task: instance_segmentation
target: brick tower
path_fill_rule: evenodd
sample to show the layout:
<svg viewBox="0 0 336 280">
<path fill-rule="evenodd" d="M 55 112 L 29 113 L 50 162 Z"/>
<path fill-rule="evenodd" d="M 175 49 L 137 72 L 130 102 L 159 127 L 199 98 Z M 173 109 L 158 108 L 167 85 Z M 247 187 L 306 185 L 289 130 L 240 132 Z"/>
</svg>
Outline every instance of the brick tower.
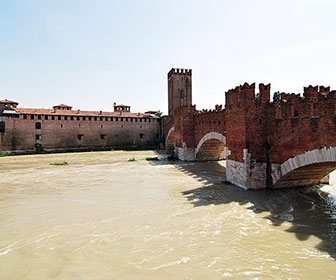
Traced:
<svg viewBox="0 0 336 280">
<path fill-rule="evenodd" d="M 174 110 L 181 106 L 192 106 L 192 69 L 186 69 L 172 68 L 168 74 L 168 114 L 171 118 L 174 114 Z"/>
</svg>

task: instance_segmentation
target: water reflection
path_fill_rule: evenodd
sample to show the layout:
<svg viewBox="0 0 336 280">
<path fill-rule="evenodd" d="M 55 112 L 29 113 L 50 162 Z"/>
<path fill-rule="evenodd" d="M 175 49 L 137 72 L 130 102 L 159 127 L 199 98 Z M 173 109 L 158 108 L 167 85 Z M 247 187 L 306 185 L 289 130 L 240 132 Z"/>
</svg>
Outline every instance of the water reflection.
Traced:
<svg viewBox="0 0 336 280">
<path fill-rule="evenodd" d="M 230 184 L 225 184 L 221 182 L 224 179 L 225 169 L 222 165 L 216 162 L 200 163 L 187 163 L 177 162 L 176 165 L 179 170 L 192 176 L 196 179 L 205 183 L 203 187 L 182 192 L 183 195 L 196 207 L 212 204 L 216 205 L 221 204 L 228 204 L 234 202 L 244 205 L 248 203 L 253 204 L 247 208 L 252 210 L 256 213 L 270 213 L 265 218 L 270 220 L 274 226 L 280 226 L 283 222 L 288 222 L 292 225 L 286 231 L 294 233 L 298 240 L 307 240 L 312 234 L 322 240 L 316 247 L 316 248 L 327 253 L 336 260 L 336 206 L 335 202 L 328 194 L 321 191 L 319 186 L 253 191 L 246 191 Z"/>
</svg>

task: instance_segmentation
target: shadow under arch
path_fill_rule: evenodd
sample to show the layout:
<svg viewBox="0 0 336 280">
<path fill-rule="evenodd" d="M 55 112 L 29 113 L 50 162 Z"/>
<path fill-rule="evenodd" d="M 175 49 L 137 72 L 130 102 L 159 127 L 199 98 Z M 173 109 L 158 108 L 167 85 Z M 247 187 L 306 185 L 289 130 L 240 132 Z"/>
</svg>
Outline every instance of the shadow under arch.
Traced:
<svg viewBox="0 0 336 280">
<path fill-rule="evenodd" d="M 191 163 L 183 162 L 175 162 L 177 169 L 186 174 L 203 183 L 202 187 L 181 192 L 184 197 L 195 207 L 200 207 L 211 205 L 229 204 L 235 202 L 241 205 L 249 205 L 247 209 L 249 209 L 256 213 L 267 213 L 262 218 L 270 220 L 273 226 L 279 226 L 286 222 L 290 224 L 290 227 L 284 231 L 294 234 L 297 239 L 301 241 L 307 240 L 311 236 L 315 236 L 321 240 L 315 248 L 330 255 L 336 261 L 336 201 L 326 193 L 320 190 L 319 186 L 294 188 L 266 189 L 257 191 L 245 190 L 231 184 L 223 183 L 225 180 L 225 167 L 222 162 L 195 162 Z"/>
<path fill-rule="evenodd" d="M 196 160 L 197 161 L 216 161 L 221 160 L 226 158 L 225 150 L 226 146 L 226 137 L 221 134 L 217 132 L 210 132 L 203 136 L 201 140 L 199 142 L 195 150 Z"/>
<path fill-rule="evenodd" d="M 317 149 L 301 154 L 289 159 L 285 162 L 279 166 L 279 168 L 273 171 L 272 176 L 273 188 L 291 187 L 302 186 L 315 185 L 321 182 L 323 178 L 336 169 L 336 148 L 331 147 L 329 148 Z"/>
</svg>

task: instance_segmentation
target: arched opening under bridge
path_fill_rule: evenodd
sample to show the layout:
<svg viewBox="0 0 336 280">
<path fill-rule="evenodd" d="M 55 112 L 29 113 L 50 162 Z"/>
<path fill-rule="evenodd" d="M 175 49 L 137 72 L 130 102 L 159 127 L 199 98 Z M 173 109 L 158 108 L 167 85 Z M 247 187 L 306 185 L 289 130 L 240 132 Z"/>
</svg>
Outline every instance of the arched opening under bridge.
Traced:
<svg viewBox="0 0 336 280">
<path fill-rule="evenodd" d="M 324 178 L 333 171 L 336 170 L 336 148 L 331 147 L 329 148 L 318 149 L 311 151 L 307 152 L 294 157 L 281 164 L 279 168 L 273 171 L 272 175 L 273 187 L 278 188 L 285 187 L 304 186 L 313 185 L 321 183 Z"/>
<path fill-rule="evenodd" d="M 196 155 L 196 161 L 216 161 L 221 160 L 226 158 L 225 151 L 226 145 L 226 141 L 225 137 L 221 134 L 216 132 L 211 132 L 207 134 L 206 134 L 199 142 L 195 151 Z"/>
<path fill-rule="evenodd" d="M 166 141 L 165 145 L 167 149 L 168 146 L 174 146 L 175 144 L 175 132 L 174 127 L 171 127 L 166 137 Z"/>
</svg>

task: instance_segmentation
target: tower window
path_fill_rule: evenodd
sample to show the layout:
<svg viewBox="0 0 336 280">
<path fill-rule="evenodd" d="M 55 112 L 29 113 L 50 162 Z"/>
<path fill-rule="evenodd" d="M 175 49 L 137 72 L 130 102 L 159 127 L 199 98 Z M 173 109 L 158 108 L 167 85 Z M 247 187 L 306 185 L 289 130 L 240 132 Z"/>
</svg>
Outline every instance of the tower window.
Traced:
<svg viewBox="0 0 336 280">
<path fill-rule="evenodd" d="M 36 135 L 36 140 L 38 140 L 36 141 L 41 140 L 41 135 Z"/>
<path fill-rule="evenodd" d="M 31 115 L 31 120 L 34 120 L 34 115 Z"/>
<path fill-rule="evenodd" d="M 105 140 L 106 138 L 106 134 L 101 134 L 100 136 L 101 140 Z"/>
<path fill-rule="evenodd" d="M 61 120 L 61 116 L 58 116 L 58 120 Z"/>
<path fill-rule="evenodd" d="M 45 120 L 48 120 L 48 115 L 45 115 Z"/>
<path fill-rule="evenodd" d="M 84 135 L 82 134 L 78 134 L 77 137 L 77 138 L 80 142 L 82 140 Z"/>
<path fill-rule="evenodd" d="M 40 121 L 41 119 L 41 115 L 37 115 L 37 117 Z"/>
<path fill-rule="evenodd" d="M 141 133 L 139 136 L 141 140 L 142 139 L 144 138 L 144 134 Z"/>
</svg>

